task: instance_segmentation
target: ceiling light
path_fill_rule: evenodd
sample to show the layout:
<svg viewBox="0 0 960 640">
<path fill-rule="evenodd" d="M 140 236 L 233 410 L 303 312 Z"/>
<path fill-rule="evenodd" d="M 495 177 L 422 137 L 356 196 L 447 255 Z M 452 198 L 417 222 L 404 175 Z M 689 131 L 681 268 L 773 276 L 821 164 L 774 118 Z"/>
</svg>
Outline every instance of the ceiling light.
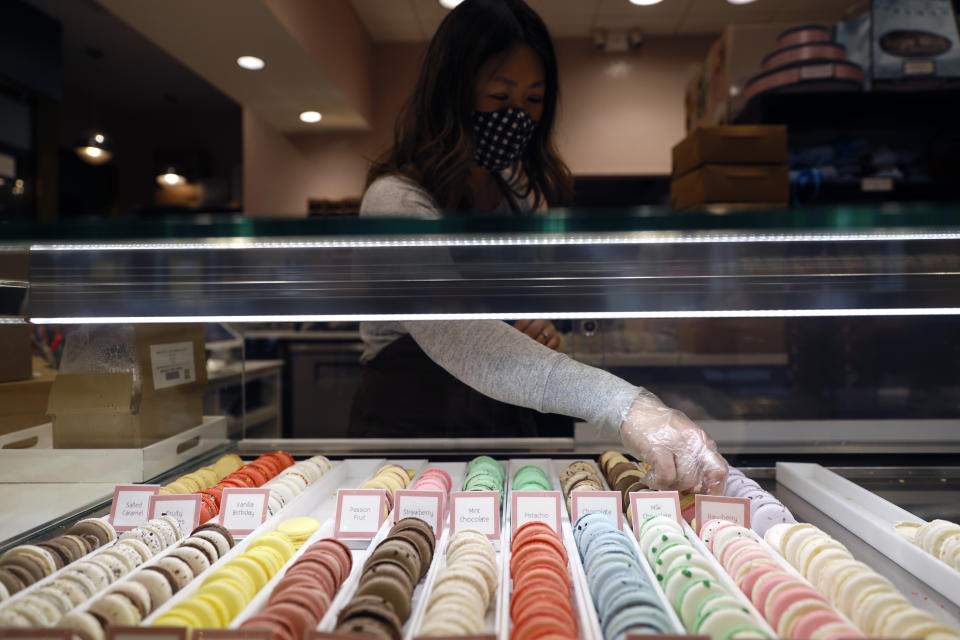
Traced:
<svg viewBox="0 0 960 640">
<path fill-rule="evenodd" d="M 84 134 L 74 147 L 75 152 L 81 160 L 90 164 L 97 165 L 105 164 L 111 160 L 113 156 L 113 147 L 107 135 L 100 131 L 92 131 Z"/>
<path fill-rule="evenodd" d="M 448 9 L 452 9 L 459 5 L 463 0 L 439 0 L 440 5 Z"/>
<path fill-rule="evenodd" d="M 657 4 L 663 0 L 629 0 L 631 4 L 642 6 L 649 6 Z"/>
<path fill-rule="evenodd" d="M 186 183 L 186 177 L 174 167 L 168 167 L 164 172 L 156 176 L 156 181 L 159 186 L 166 187 L 180 186 Z"/>
<path fill-rule="evenodd" d="M 757 0 L 728 0 L 726 1 L 730 4 L 737 5 L 742 5 L 749 4 L 756 1 Z"/>
<path fill-rule="evenodd" d="M 237 64 L 241 67 L 248 70 L 259 70 L 264 68 L 265 64 L 264 60 L 255 56 L 241 56 L 237 58 Z"/>
<path fill-rule="evenodd" d="M 300 120 L 306 123 L 314 123 L 319 122 L 322 118 L 322 114 L 316 111 L 305 111 L 299 114 Z"/>
</svg>

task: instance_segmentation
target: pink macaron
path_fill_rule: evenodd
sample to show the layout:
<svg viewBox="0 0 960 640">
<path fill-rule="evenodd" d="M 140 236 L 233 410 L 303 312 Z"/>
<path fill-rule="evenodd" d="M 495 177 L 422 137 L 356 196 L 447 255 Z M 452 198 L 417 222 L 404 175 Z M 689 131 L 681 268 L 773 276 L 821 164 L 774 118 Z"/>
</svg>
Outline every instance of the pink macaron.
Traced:
<svg viewBox="0 0 960 640">
<path fill-rule="evenodd" d="M 727 566 L 735 553 L 739 550 L 754 547 L 759 548 L 760 546 L 755 540 L 748 538 L 741 538 L 730 543 L 724 548 L 720 558 L 718 558 L 723 566 L 729 570 Z"/>
<path fill-rule="evenodd" d="M 785 571 L 773 565 L 759 565 L 748 571 L 743 577 L 739 585 L 742 592 L 746 594 L 752 594 L 754 586 L 761 577 L 769 573 L 776 573 L 784 575 L 788 575 Z"/>
<path fill-rule="evenodd" d="M 817 600 L 828 603 L 818 592 L 809 587 L 800 585 L 783 589 L 772 596 L 768 601 L 764 609 L 764 616 L 773 628 L 777 629 L 781 619 L 785 612 L 793 605 L 804 600 Z"/>
<path fill-rule="evenodd" d="M 771 559 L 770 554 L 757 544 L 757 549 L 749 549 L 739 554 L 732 560 L 727 568 L 728 573 L 731 577 L 735 577 L 741 568 L 748 562 L 754 560 Z"/>
<path fill-rule="evenodd" d="M 803 584 L 785 572 L 784 573 L 776 574 L 769 576 L 764 576 L 756 582 L 750 594 L 752 603 L 760 612 L 764 611 L 766 603 L 773 589 L 782 584 L 793 582 L 797 585 L 803 586 Z"/>
<path fill-rule="evenodd" d="M 806 614 L 800 617 L 789 631 L 789 638 L 805 639 L 809 638 L 819 629 L 825 625 L 838 622 L 845 622 L 835 611 L 817 610 Z"/>
</svg>

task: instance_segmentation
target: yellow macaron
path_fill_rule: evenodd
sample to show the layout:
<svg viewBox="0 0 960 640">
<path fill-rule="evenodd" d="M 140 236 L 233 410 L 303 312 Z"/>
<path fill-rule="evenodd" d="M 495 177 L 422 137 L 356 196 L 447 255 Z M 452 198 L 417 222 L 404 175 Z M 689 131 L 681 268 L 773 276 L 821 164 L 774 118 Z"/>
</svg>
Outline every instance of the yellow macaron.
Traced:
<svg viewBox="0 0 960 640">
<path fill-rule="evenodd" d="M 234 583 L 247 602 L 253 599 L 257 592 L 254 582 L 250 576 L 249 573 L 237 566 L 232 566 L 232 564 L 227 564 L 212 572 L 203 583 L 203 587 L 222 581 L 228 584 Z"/>
<path fill-rule="evenodd" d="M 225 578 L 215 582 L 205 585 L 198 591 L 197 596 L 207 595 L 220 601 L 227 611 L 228 618 L 232 621 L 241 612 L 248 602 L 242 595 L 242 588 L 238 582 L 229 578 Z"/>
<path fill-rule="evenodd" d="M 270 578 L 259 561 L 251 557 L 246 557 L 245 553 L 232 559 L 228 564 L 244 571 L 252 581 L 254 586 L 255 592 L 259 592 Z"/>
</svg>

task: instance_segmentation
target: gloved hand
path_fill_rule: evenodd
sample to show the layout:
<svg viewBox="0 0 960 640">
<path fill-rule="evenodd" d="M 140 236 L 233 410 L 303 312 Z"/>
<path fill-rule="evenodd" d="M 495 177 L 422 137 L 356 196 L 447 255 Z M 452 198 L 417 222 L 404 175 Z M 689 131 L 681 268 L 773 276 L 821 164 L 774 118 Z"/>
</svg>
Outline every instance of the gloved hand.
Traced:
<svg viewBox="0 0 960 640">
<path fill-rule="evenodd" d="M 682 412 L 671 408 L 662 403 L 659 398 L 645 389 L 641 389 L 640 393 L 631 405 L 620 427 L 622 442 L 629 452 L 653 467 L 644 480 L 652 488 L 660 490 L 692 491 L 714 495 L 723 495 L 728 467 L 712 439 Z"/>
</svg>

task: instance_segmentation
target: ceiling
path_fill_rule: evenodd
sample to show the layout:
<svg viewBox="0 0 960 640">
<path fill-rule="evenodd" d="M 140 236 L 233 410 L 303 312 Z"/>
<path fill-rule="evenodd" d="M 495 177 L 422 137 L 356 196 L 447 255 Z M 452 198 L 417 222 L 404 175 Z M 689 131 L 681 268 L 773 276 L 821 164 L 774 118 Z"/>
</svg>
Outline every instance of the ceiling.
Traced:
<svg viewBox="0 0 960 640">
<path fill-rule="evenodd" d="M 761 0 L 745 5 L 733 5 L 724 0 L 665 0 L 654 6 L 636 6 L 625 0 L 526 0 L 542 16 L 554 38 L 589 37 L 595 29 L 625 29 L 638 28 L 646 34 L 659 36 L 709 34 L 719 33 L 729 24 L 745 24 L 795 22 L 834 22 L 854 0 Z M 375 42 L 416 42 L 429 40 L 447 12 L 436 0 L 351 0 L 352 5 Z"/>
</svg>

